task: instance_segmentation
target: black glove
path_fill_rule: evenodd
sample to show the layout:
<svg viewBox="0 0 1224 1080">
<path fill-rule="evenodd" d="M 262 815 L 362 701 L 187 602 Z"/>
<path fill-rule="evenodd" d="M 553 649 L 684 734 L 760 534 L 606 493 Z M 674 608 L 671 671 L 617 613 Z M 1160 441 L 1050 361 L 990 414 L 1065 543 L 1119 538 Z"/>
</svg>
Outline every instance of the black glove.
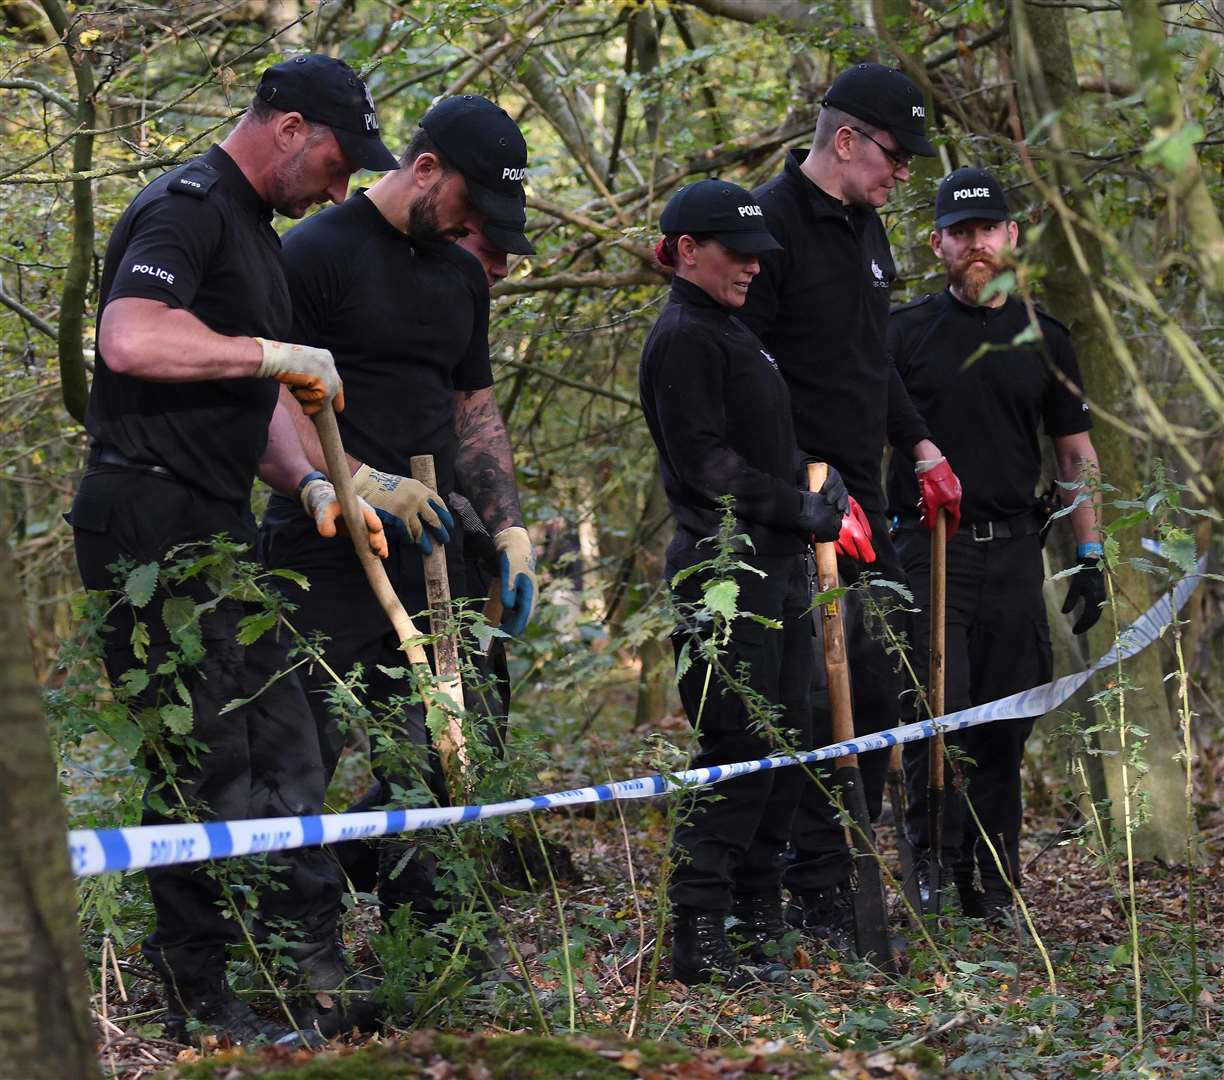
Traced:
<svg viewBox="0 0 1224 1080">
<path fill-rule="evenodd" d="M 1085 633 L 1099 621 L 1103 604 L 1107 597 L 1106 584 L 1099 557 L 1095 555 L 1081 556 L 1075 575 L 1071 576 L 1065 600 L 1061 610 L 1063 614 L 1070 614 L 1082 598 L 1084 607 L 1073 627 L 1073 633 L 1077 635 Z"/>
<path fill-rule="evenodd" d="M 841 532 L 842 520 L 849 507 L 849 495 L 840 475 L 837 470 L 829 465 L 826 479 L 819 492 L 800 491 L 801 506 L 797 525 L 800 531 L 809 534 L 818 542 L 831 542 L 837 540 Z"/>
</svg>

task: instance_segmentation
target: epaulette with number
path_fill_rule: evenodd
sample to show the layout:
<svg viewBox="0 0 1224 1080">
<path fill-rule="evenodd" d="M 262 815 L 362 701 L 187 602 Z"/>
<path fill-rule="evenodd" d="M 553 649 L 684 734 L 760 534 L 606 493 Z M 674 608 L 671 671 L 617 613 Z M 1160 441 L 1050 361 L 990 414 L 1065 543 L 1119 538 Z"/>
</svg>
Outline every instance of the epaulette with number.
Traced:
<svg viewBox="0 0 1224 1080">
<path fill-rule="evenodd" d="M 891 309 L 890 314 L 894 316 L 902 312 L 916 308 L 928 303 L 934 298 L 935 294 L 927 293 L 917 298 L 902 304 L 896 306 Z"/>
<path fill-rule="evenodd" d="M 184 167 L 168 185 L 168 191 L 189 195 L 199 199 L 204 199 L 220 177 L 214 167 L 203 161 L 196 161 Z"/>
</svg>

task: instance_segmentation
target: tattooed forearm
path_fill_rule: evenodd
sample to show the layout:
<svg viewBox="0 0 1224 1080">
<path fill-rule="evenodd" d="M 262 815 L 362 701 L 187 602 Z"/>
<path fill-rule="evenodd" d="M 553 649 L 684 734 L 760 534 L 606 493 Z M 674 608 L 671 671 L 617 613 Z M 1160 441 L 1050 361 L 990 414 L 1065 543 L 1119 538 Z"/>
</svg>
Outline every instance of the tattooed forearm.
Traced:
<svg viewBox="0 0 1224 1080">
<path fill-rule="evenodd" d="M 510 526 L 522 526 L 522 517 L 515 486 L 513 459 L 508 439 L 492 389 L 460 392 L 456 395 L 455 424 L 458 444 L 456 466 L 461 488 L 492 535 Z"/>
</svg>

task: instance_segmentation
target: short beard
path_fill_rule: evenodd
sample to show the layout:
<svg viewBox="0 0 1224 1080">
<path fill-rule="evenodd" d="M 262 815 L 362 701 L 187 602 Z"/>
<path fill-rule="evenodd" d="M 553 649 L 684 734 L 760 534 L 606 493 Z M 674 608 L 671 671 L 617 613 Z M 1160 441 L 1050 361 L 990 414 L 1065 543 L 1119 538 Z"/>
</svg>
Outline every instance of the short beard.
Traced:
<svg viewBox="0 0 1224 1080">
<path fill-rule="evenodd" d="M 305 169 L 306 154 L 323 138 L 328 134 L 328 129 L 320 125 L 315 125 L 308 135 L 306 141 L 295 156 L 284 163 L 272 177 L 269 186 L 268 201 L 277 212 L 292 219 L 301 218 L 312 205 L 319 201 L 312 193 L 302 191 L 301 179 Z"/>
<path fill-rule="evenodd" d="M 406 231 L 410 239 L 418 243 L 443 243 L 448 239 L 439 228 L 437 208 L 440 183 L 429 190 L 425 196 L 412 203 L 409 209 Z"/>
<path fill-rule="evenodd" d="M 965 258 L 947 267 L 949 282 L 957 293 L 969 304 L 977 305 L 985 287 L 999 275 L 1001 267 L 994 257 L 988 252 L 977 251 L 969 253 Z M 986 265 L 980 266 L 971 265 L 979 259 Z"/>
</svg>

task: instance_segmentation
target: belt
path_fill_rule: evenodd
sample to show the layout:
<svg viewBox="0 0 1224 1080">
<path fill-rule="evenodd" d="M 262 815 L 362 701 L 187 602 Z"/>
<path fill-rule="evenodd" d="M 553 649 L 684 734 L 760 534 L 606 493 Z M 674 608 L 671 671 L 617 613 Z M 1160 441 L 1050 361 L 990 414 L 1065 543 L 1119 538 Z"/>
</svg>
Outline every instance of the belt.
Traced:
<svg viewBox="0 0 1224 1080">
<path fill-rule="evenodd" d="M 171 470 L 161 465 L 137 461 L 129 458 L 113 447 L 104 445 L 96 445 L 90 456 L 90 465 L 108 465 L 133 470 L 145 472 L 168 478 L 175 479 L 175 475 Z"/>
<path fill-rule="evenodd" d="M 1011 517 L 995 521 L 970 522 L 962 521 L 953 540 L 963 536 L 977 542 L 988 542 L 998 539 L 1012 539 L 1042 533 L 1046 527 L 1048 519 L 1044 513 L 1036 508 Z M 897 529 L 921 529 L 922 518 L 908 513 L 897 519 Z"/>
<path fill-rule="evenodd" d="M 975 542 L 987 542 L 997 539 L 1012 539 L 1041 533 L 1047 525 L 1047 517 L 1038 510 L 1030 510 L 1018 515 L 997 521 L 974 522 L 970 523 L 962 522 L 957 534 L 970 535 Z"/>
</svg>

